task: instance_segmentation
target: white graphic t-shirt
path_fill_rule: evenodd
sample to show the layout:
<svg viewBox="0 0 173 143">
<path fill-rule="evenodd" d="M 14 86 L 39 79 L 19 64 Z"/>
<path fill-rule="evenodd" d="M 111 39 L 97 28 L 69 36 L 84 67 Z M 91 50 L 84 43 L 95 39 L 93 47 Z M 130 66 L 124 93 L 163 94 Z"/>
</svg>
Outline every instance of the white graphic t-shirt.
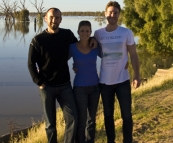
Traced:
<svg viewBox="0 0 173 143">
<path fill-rule="evenodd" d="M 125 69 L 126 62 L 127 64 L 128 58 L 127 45 L 131 45 L 134 44 L 134 37 L 132 31 L 126 28 L 119 26 L 118 27 L 115 31 L 109 32 L 107 32 L 105 28 L 102 28 L 98 30 L 96 30 L 94 35 L 95 37 L 98 41 L 101 47 L 102 51 L 102 56 L 100 74 L 100 83 L 104 83 L 108 85 L 110 85 L 120 83 L 125 81 L 129 79 L 128 69 Z"/>
</svg>

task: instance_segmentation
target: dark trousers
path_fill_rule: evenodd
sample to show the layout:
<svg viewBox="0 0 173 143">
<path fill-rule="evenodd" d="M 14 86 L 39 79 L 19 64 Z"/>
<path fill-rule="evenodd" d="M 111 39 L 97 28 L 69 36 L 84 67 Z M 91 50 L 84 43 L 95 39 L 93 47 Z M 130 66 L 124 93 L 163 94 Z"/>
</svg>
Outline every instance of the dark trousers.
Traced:
<svg viewBox="0 0 173 143">
<path fill-rule="evenodd" d="M 57 139 L 56 120 L 56 100 L 58 101 L 61 108 L 63 112 L 64 117 L 66 126 L 65 127 L 64 143 L 74 143 L 76 130 L 77 114 L 75 102 L 73 93 L 72 89 L 71 84 L 68 84 L 63 86 L 57 87 L 53 87 L 46 85 L 44 89 L 40 89 L 40 95 L 42 102 L 45 119 L 46 125 L 46 131 L 48 142 L 49 143 L 57 143 Z"/>
<path fill-rule="evenodd" d="M 96 86 L 87 86 L 81 87 L 75 86 L 73 90 L 74 90 L 74 95 L 75 97 L 78 114 L 78 122 L 77 127 L 76 142 L 74 143 L 94 143 L 95 136 L 96 120 L 96 113 L 98 105 L 100 94 L 99 85 L 94 85 Z"/>
<path fill-rule="evenodd" d="M 116 95 L 120 106 L 122 121 L 123 119 L 123 127 L 122 125 L 123 133 L 123 143 L 132 143 L 132 135 L 133 125 L 131 109 L 131 89 L 130 82 L 129 80 L 125 81 L 125 82 L 113 85 L 100 84 L 101 95 L 104 109 L 104 119 L 106 132 L 107 138 L 107 142 L 110 143 L 115 143 L 115 134 L 114 115 L 114 111 L 115 93 Z"/>
</svg>

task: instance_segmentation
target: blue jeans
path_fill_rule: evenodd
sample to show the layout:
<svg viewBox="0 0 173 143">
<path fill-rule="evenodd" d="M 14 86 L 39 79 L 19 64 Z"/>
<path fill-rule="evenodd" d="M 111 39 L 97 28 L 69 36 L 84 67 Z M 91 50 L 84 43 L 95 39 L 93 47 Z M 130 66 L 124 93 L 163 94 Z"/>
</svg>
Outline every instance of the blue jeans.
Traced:
<svg viewBox="0 0 173 143">
<path fill-rule="evenodd" d="M 101 95 L 104 109 L 104 116 L 105 126 L 107 138 L 107 142 L 110 143 L 115 143 L 115 134 L 114 115 L 114 111 L 115 93 L 116 95 L 120 106 L 122 121 L 123 119 L 123 128 L 122 126 L 123 132 L 123 143 L 132 143 L 132 135 L 133 125 L 131 109 L 131 89 L 130 82 L 129 80 L 125 81 L 125 82 L 113 85 L 100 84 Z"/>
<path fill-rule="evenodd" d="M 65 121 L 66 124 L 65 129 L 64 143 L 74 143 L 76 130 L 77 124 L 77 114 L 75 102 L 73 93 L 72 88 L 70 82 L 69 84 L 62 86 L 58 87 L 54 87 L 47 85 L 46 85 L 44 89 L 40 89 L 40 95 L 42 102 L 43 106 L 43 110 L 45 118 L 46 126 L 46 130 L 47 138 L 49 143 L 57 143 L 57 139 L 56 122 L 56 100 L 58 101 L 61 108 L 62 109 Z"/>
<path fill-rule="evenodd" d="M 94 143 L 95 136 L 96 120 L 96 114 L 99 100 L 100 94 L 99 83 L 98 85 L 90 86 L 85 86 L 81 87 L 79 86 L 75 86 L 73 89 L 76 102 L 77 109 L 78 113 L 78 121 L 76 137 L 76 142 L 74 143 Z"/>
</svg>

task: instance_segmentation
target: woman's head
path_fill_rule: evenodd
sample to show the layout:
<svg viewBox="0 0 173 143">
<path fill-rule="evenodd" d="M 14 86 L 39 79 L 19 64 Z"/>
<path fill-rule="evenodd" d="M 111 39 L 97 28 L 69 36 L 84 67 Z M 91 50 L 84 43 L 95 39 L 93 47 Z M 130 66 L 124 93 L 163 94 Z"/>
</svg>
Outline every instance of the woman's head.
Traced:
<svg viewBox="0 0 173 143">
<path fill-rule="evenodd" d="M 89 39 L 92 31 L 91 28 L 91 23 L 89 21 L 85 20 L 84 20 L 80 22 L 78 26 L 78 32 L 80 39 L 84 38 L 87 39 L 85 38 Z"/>
<path fill-rule="evenodd" d="M 81 20 L 78 26 L 78 33 L 80 29 L 82 26 L 88 26 L 92 32 L 91 28 L 91 24 L 90 21 L 84 20 L 82 22 Z"/>
</svg>

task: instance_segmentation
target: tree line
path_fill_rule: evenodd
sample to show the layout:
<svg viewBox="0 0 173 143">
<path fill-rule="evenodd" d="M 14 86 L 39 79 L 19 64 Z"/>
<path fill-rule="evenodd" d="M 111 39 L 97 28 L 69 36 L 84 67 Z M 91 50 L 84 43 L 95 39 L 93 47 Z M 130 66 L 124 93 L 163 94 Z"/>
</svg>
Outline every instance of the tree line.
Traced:
<svg viewBox="0 0 173 143">
<path fill-rule="evenodd" d="M 74 12 L 71 11 L 67 12 L 62 12 L 62 15 L 65 16 L 93 16 L 100 17 L 98 16 L 103 17 L 105 12 L 103 10 L 102 12 L 100 11 L 93 12 L 89 11 L 85 12 L 79 11 L 72 11 Z"/>
</svg>

